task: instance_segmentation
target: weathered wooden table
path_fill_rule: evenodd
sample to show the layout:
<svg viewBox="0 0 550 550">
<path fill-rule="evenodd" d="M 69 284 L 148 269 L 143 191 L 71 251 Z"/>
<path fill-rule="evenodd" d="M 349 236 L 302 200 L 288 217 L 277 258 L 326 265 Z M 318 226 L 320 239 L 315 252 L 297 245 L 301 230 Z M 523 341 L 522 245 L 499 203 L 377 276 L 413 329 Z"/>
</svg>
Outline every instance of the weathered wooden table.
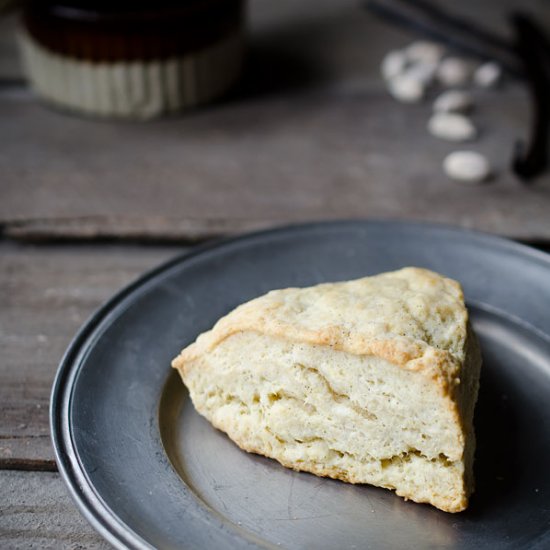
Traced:
<svg viewBox="0 0 550 550">
<path fill-rule="evenodd" d="M 102 548 L 107 546 L 78 513 L 57 474 L 49 437 L 48 397 L 58 361 L 79 325 L 111 294 L 144 271 L 202 239 L 280 223 L 312 219 L 358 217 L 429 220 L 485 230 L 547 247 L 550 243 L 550 178 L 547 174 L 530 187 L 522 186 L 508 170 L 514 141 L 527 132 L 528 96 L 520 83 L 509 81 L 500 92 L 477 92 L 478 110 L 475 116 L 484 132 L 475 147 L 489 156 L 499 171 L 496 180 L 482 187 L 465 187 L 448 182 L 441 172 L 441 158 L 454 147 L 429 136 L 425 129 L 430 103 L 404 107 L 387 96 L 377 70 L 383 52 L 406 44 L 414 36 L 386 26 L 361 10 L 358 2 L 337 0 L 278 1 L 252 0 L 250 7 L 250 58 L 241 87 L 227 100 L 179 118 L 140 124 L 92 121 L 57 113 L 40 105 L 21 81 L 9 40 L 13 17 L 0 23 L 0 548 Z M 471 0 L 456 8 L 505 31 L 504 11 L 525 4 L 550 23 L 550 5 L 544 2 L 479 2 Z"/>
</svg>

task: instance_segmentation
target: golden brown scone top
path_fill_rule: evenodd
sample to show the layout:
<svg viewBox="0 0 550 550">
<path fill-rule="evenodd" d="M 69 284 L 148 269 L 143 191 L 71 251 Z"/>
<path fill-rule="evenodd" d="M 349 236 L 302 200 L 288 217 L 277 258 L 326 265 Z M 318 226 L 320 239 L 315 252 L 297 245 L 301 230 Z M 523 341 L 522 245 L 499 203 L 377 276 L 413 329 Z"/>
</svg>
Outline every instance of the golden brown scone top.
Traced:
<svg viewBox="0 0 550 550">
<path fill-rule="evenodd" d="M 174 360 L 173 367 L 185 369 L 185 364 L 212 349 L 223 340 L 238 332 L 252 331 L 297 342 L 327 346 L 357 355 L 375 355 L 403 368 L 421 372 L 437 381 L 445 393 L 450 393 L 459 382 L 460 366 L 464 360 L 467 319 L 468 314 L 464 305 L 462 289 L 457 282 L 426 269 L 409 267 L 400 270 L 345 282 L 327 283 L 305 288 L 290 288 L 272 291 L 240 306 L 218 321 L 213 329 L 203 334 Z"/>
</svg>

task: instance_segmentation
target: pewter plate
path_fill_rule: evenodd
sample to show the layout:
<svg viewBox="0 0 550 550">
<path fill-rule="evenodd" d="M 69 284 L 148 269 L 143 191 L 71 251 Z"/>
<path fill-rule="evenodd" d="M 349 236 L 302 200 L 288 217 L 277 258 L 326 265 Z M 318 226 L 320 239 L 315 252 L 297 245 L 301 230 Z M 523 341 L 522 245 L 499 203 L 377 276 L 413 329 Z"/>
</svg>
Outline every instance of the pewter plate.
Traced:
<svg viewBox="0 0 550 550">
<path fill-rule="evenodd" d="M 51 408 L 52 433 L 59 469 L 79 507 L 94 527 L 117 548 L 241 549 L 246 548 L 331 549 L 463 548 L 550 548 L 550 256 L 505 240 L 441 226 L 360 221 L 312 224 L 258 233 L 208 246 L 174 260 L 139 279 L 100 309 L 78 334 L 63 359 L 53 389 Z M 194 411 L 184 388 L 168 364 L 178 351 L 239 303 L 276 288 L 355 278 L 411 265 L 430 268 L 461 281 L 485 357 L 475 421 L 478 440 L 475 469 L 477 488 L 468 511 L 455 515 L 403 500 L 389 491 L 367 486 L 356 486 L 285 469 L 276 462 L 240 451 L 225 435 L 215 430 Z"/>
</svg>

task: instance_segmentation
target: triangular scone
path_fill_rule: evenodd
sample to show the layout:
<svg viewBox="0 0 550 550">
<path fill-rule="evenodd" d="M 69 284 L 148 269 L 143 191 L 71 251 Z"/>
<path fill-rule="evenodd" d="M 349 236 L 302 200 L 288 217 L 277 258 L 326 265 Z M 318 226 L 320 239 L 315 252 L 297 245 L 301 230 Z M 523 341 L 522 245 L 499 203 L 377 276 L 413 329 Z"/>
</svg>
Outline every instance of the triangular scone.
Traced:
<svg viewBox="0 0 550 550">
<path fill-rule="evenodd" d="M 473 488 L 472 464 L 475 442 L 472 422 L 481 360 L 476 338 L 471 330 L 460 284 L 425 269 L 407 268 L 397 271 L 347 282 L 273 291 L 240 306 L 216 323 L 213 329 L 201 335 L 173 361 L 188 388 L 196 410 L 245 450 L 274 458 L 287 467 L 354 483 L 366 483 L 395 490 L 398 495 L 419 502 L 426 502 L 448 512 L 464 511 Z"/>
</svg>

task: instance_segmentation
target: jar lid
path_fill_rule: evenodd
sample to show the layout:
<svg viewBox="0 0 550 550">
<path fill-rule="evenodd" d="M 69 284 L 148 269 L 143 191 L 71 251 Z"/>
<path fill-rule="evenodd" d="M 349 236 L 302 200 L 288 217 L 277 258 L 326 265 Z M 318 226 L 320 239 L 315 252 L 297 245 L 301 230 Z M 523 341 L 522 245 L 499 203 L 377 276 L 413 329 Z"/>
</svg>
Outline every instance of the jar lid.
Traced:
<svg viewBox="0 0 550 550">
<path fill-rule="evenodd" d="M 137 1 L 131 3 L 83 0 L 64 0 L 48 2 L 41 0 L 30 0 L 26 5 L 24 16 L 24 26 L 31 37 L 50 51 L 75 58 L 93 61 L 139 60 L 160 59 L 184 54 L 205 48 L 238 29 L 242 25 L 244 0 L 179 0 Z"/>
</svg>

